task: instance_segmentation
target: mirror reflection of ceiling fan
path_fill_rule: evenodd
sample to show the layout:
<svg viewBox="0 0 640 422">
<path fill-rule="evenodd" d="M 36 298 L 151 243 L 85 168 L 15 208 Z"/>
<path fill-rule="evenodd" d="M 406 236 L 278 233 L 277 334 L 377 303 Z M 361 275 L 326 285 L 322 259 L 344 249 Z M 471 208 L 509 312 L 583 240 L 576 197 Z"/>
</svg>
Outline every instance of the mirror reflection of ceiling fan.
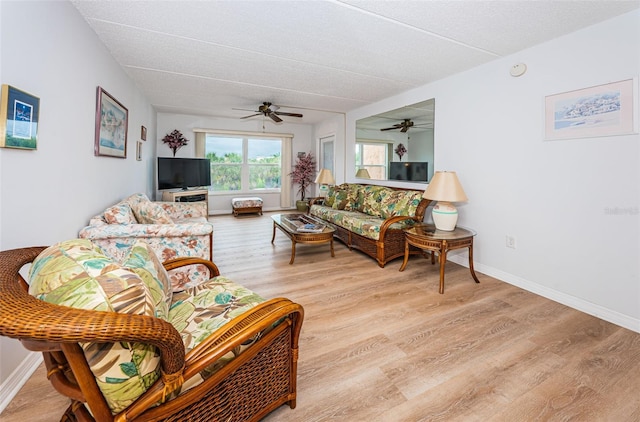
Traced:
<svg viewBox="0 0 640 422">
<path fill-rule="evenodd" d="M 280 108 L 279 107 L 269 102 L 263 102 L 258 108 L 258 110 L 254 110 L 254 114 L 242 117 L 240 119 L 245 119 L 261 115 L 268 117 L 274 121 L 274 122 L 279 123 L 283 121 L 279 116 L 287 116 L 301 118 L 304 116 L 298 113 L 292 113 L 276 111 Z"/>
<path fill-rule="evenodd" d="M 409 119 L 405 119 L 400 123 L 396 124 L 391 127 L 379 129 L 382 131 L 394 130 L 401 129 L 400 131 L 404 133 L 408 131 L 409 129 L 410 128 L 414 126 L 414 122 Z"/>
</svg>

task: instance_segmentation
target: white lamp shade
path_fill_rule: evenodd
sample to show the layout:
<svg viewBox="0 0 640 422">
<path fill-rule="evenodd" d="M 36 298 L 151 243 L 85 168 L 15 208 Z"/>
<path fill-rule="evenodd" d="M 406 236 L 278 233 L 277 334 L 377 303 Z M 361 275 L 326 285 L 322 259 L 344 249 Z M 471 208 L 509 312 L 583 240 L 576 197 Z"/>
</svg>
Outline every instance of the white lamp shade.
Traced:
<svg viewBox="0 0 640 422">
<path fill-rule="evenodd" d="M 335 180 L 330 170 L 322 168 L 315 180 L 315 183 L 323 185 L 330 185 L 335 184 Z"/>
<path fill-rule="evenodd" d="M 460 202 L 469 201 L 459 181 L 455 172 L 437 171 L 427 187 L 423 195 L 424 198 L 438 201 L 453 202 Z"/>
</svg>

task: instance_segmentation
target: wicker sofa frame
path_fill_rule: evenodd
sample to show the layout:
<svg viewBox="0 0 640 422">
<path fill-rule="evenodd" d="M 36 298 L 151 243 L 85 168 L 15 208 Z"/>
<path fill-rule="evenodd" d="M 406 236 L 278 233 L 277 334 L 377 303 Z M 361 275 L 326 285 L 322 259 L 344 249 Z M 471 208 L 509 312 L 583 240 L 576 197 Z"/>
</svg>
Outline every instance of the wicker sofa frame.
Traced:
<svg viewBox="0 0 640 422">
<path fill-rule="evenodd" d="M 327 222 L 332 227 L 335 229 L 334 237 L 348 246 L 349 250 L 355 249 L 361 251 L 377 261 L 378 265 L 382 268 L 391 260 L 404 256 L 405 250 L 405 240 L 404 231 L 401 229 L 390 228 L 392 224 L 410 219 L 418 222 L 422 222 L 427 208 L 432 201 L 424 198 L 420 202 L 417 208 L 414 216 L 398 216 L 385 219 L 380 228 L 379 239 L 377 240 L 365 237 L 340 226 Z M 410 246 L 410 255 L 416 255 L 423 254 L 420 249 Z M 312 205 L 321 203 L 324 198 L 314 198 L 310 201 L 309 211 Z M 409 191 L 412 189 L 398 188 L 389 188 L 395 190 L 402 190 Z"/>
<path fill-rule="evenodd" d="M 186 355 L 180 334 L 171 324 L 153 317 L 76 309 L 48 303 L 29 296 L 27 283 L 19 273 L 23 266 L 33 261 L 44 248 L 34 247 L 0 252 L 0 335 L 20 340 L 27 350 L 42 352 L 50 381 L 58 392 L 72 400 L 61 420 L 67 421 L 256 421 L 286 402 L 293 409 L 296 405 L 296 377 L 298 354 L 298 339 L 303 318 L 303 307 L 286 299 L 273 299 L 260 304 L 224 325 Z M 90 370 L 79 343 L 87 341 L 119 342 L 124 341 L 145 342 L 156 346 L 161 354 L 162 376 L 150 389 L 119 414 L 112 414 Z M 263 337 L 201 384 L 175 398 L 156 405 L 182 381 L 197 373 L 248 339 L 274 325 Z M 186 265 L 203 264 L 209 268 L 212 277 L 219 274 L 214 263 L 198 258 L 180 258 L 165 262 L 165 268 L 171 269 Z M 91 414 L 85 406 L 85 402 L 91 409 Z"/>
</svg>

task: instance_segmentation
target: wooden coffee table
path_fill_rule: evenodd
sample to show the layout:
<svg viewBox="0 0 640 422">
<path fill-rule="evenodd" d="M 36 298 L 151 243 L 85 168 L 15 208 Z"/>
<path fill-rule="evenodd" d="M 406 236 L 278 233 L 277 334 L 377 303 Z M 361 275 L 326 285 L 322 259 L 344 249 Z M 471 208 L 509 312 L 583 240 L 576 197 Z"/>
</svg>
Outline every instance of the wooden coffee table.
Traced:
<svg viewBox="0 0 640 422">
<path fill-rule="evenodd" d="M 444 293 L 444 285 L 445 267 L 447 252 L 455 249 L 468 248 L 469 267 L 472 277 L 476 283 L 480 283 L 473 268 L 473 239 L 476 234 L 474 231 L 461 227 L 457 227 L 452 231 L 447 231 L 437 230 L 433 224 L 418 224 L 404 230 L 405 236 L 405 254 L 404 259 L 399 271 L 403 271 L 407 264 L 409 256 L 409 245 L 431 252 L 431 263 L 434 264 L 434 252 L 438 253 L 440 270 L 439 291 L 440 295 Z"/>
<path fill-rule="evenodd" d="M 276 228 L 280 229 L 286 236 L 290 238 L 292 242 L 291 257 L 289 264 L 292 265 L 295 258 L 296 243 L 307 244 L 315 244 L 330 243 L 331 256 L 335 257 L 333 245 L 333 234 L 336 231 L 325 222 L 321 220 L 305 214 L 276 214 L 272 215 L 273 223 L 273 234 L 271 242 L 273 245 L 276 234 Z M 302 221 L 325 226 L 321 232 L 313 233 L 299 232 L 295 222 Z"/>
</svg>

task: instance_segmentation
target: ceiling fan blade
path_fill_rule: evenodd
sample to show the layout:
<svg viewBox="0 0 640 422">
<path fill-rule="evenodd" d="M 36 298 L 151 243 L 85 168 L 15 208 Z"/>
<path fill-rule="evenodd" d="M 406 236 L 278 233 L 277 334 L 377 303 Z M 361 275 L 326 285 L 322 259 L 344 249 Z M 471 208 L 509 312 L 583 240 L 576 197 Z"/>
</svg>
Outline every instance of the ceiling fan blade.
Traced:
<svg viewBox="0 0 640 422">
<path fill-rule="evenodd" d="M 274 112 L 274 114 L 279 115 L 286 116 L 297 117 L 302 118 L 304 116 L 301 114 L 297 113 L 279 112 Z"/>
<path fill-rule="evenodd" d="M 409 128 L 409 126 L 406 126 L 402 128 L 401 131 L 403 133 L 407 132 Z"/>
<path fill-rule="evenodd" d="M 381 131 L 385 131 L 398 129 L 398 127 L 388 127 L 390 128 L 385 128 L 379 130 Z"/>
<path fill-rule="evenodd" d="M 268 118 L 269 116 L 274 122 L 278 123 L 282 122 L 282 119 L 281 119 L 276 115 L 277 114 L 272 112 L 268 114 Z"/>
<path fill-rule="evenodd" d="M 261 114 L 262 113 L 259 113 L 255 114 L 242 117 L 239 119 L 245 119 L 257 116 Z"/>
</svg>

